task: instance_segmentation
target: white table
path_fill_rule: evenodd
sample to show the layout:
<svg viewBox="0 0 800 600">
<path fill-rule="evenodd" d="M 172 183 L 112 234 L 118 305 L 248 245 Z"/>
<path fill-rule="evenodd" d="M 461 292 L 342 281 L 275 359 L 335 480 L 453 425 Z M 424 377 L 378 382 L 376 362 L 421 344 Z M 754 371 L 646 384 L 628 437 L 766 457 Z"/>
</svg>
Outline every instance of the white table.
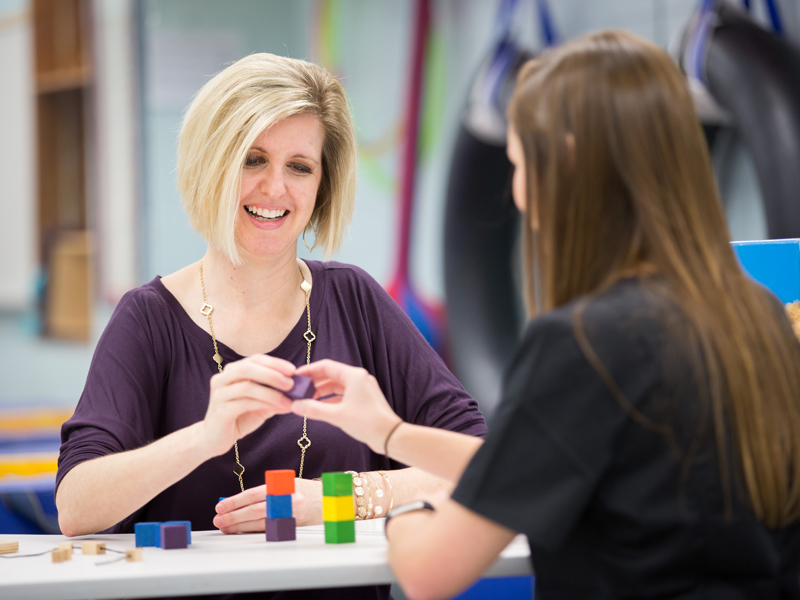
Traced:
<svg viewBox="0 0 800 600">
<path fill-rule="evenodd" d="M 191 546 L 184 550 L 144 549 L 144 561 L 135 563 L 123 561 L 101 566 L 95 564 L 121 556 L 113 553 L 98 556 L 84 555 L 76 550 L 71 561 L 52 564 L 50 555 L 30 558 L 0 559 L 0 597 L 4 600 L 26 599 L 35 600 L 72 600 L 91 598 L 118 598 L 190 595 L 387 584 L 395 580 L 386 560 L 386 543 L 382 520 L 356 522 L 356 544 L 325 545 L 322 525 L 298 528 L 296 542 L 266 543 L 263 534 L 225 535 L 215 531 L 193 532 Z M 524 536 L 518 536 L 503 552 L 498 560 L 486 573 L 487 578 L 530 575 L 529 549 Z M 67 538 L 62 536 L 0 535 L 0 539 L 19 539 L 20 554 L 34 553 L 54 548 Z M 104 540 L 109 548 L 124 550 L 135 546 L 132 533 L 72 538 L 77 544 L 83 539 Z"/>
</svg>

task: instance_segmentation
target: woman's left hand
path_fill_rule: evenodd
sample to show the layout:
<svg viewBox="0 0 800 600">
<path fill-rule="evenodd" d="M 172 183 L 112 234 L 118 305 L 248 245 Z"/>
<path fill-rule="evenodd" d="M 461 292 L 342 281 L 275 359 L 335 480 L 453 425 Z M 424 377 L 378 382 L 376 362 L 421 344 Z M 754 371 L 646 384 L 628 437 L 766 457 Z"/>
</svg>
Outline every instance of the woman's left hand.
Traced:
<svg viewBox="0 0 800 600">
<path fill-rule="evenodd" d="M 353 438 L 366 444 L 376 453 L 383 454 L 388 434 L 402 421 L 394 412 L 386 400 L 375 377 L 364 369 L 347 365 L 328 359 L 324 359 L 298 368 L 297 374 L 311 377 L 316 387 L 316 397 L 324 400 L 299 400 L 292 403 L 291 410 L 296 414 L 317 420 L 321 420 L 338 427 Z"/>
<path fill-rule="evenodd" d="M 264 532 L 266 515 L 266 485 L 261 485 L 227 498 L 216 505 L 217 514 L 213 520 L 213 524 L 225 534 L 229 534 L 241 532 Z M 315 525 L 322 523 L 322 485 L 320 481 L 301 479 L 295 479 L 295 492 L 292 496 L 292 510 L 297 526 Z"/>
</svg>

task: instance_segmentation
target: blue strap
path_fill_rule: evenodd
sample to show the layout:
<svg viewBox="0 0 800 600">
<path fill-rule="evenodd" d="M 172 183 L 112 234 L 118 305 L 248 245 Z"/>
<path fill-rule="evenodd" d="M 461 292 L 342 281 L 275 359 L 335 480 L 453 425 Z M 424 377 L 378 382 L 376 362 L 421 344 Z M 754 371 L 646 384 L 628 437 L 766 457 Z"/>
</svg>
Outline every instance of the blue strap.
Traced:
<svg viewBox="0 0 800 600">
<path fill-rule="evenodd" d="M 779 35 L 783 35 L 782 25 L 778 7 L 775 0 L 766 0 L 766 5 L 770 18 L 775 33 Z"/>
<path fill-rule="evenodd" d="M 546 46 L 550 46 L 557 45 L 560 41 L 560 37 L 554 25 L 552 18 L 548 0 L 536 0 L 542 36 Z"/>
<path fill-rule="evenodd" d="M 686 67 L 688 75 L 700 81 L 705 84 L 705 74 L 703 68 L 703 61 L 714 19 L 714 10 L 716 6 L 715 0 L 701 0 L 697 24 L 687 50 L 688 56 Z"/>
<path fill-rule="evenodd" d="M 782 36 L 784 32 L 783 31 L 782 22 L 779 9 L 775 0 L 765 0 L 765 4 L 773 29 L 775 33 Z M 751 9 L 751 4 L 750 0 L 743 0 L 743 6 L 749 13 Z"/>
</svg>

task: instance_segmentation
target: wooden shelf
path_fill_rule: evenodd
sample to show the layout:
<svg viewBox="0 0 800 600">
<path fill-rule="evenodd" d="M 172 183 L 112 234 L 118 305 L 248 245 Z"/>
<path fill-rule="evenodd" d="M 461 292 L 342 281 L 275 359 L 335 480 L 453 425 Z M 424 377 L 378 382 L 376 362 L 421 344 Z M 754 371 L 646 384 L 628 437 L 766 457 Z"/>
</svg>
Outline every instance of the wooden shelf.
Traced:
<svg viewBox="0 0 800 600">
<path fill-rule="evenodd" d="M 90 88 L 92 73 L 89 48 L 91 37 L 91 0 L 32 0 L 34 42 L 36 53 L 34 76 L 37 89 L 38 185 L 38 226 L 40 263 L 48 278 L 43 316 L 46 336 L 79 340 L 89 340 L 92 298 L 90 289 L 91 255 L 87 218 L 88 209 L 87 156 L 90 138 L 87 134 L 87 119 L 91 119 Z"/>
<path fill-rule="evenodd" d="M 90 71 L 88 67 L 84 66 L 64 68 L 47 72 L 41 72 L 37 73 L 37 93 L 44 94 L 79 89 L 88 85 L 90 81 Z"/>
</svg>

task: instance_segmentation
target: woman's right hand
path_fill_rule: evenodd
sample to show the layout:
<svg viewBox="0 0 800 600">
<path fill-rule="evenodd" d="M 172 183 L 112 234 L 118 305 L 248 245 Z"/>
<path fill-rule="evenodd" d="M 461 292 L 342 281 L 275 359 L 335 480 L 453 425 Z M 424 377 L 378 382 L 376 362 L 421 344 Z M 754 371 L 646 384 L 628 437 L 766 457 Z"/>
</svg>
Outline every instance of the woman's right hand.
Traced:
<svg viewBox="0 0 800 600">
<path fill-rule="evenodd" d="M 326 398 L 318 401 L 310 400 L 298 400 L 291 404 L 291 411 L 298 415 L 327 422 L 338 427 L 353 438 L 366 444 L 376 453 L 383 454 L 385 450 L 384 446 L 388 435 L 402 420 L 394 412 L 386 400 L 375 378 L 364 369 L 325 359 L 299 368 L 296 374 L 311 377 L 315 384 L 316 391 L 315 398 Z"/>
<path fill-rule="evenodd" d="M 294 383 L 291 378 L 297 368 L 288 361 L 265 355 L 254 355 L 226 365 L 221 372 L 211 377 L 209 405 L 203 423 L 206 441 L 210 452 L 216 457 L 229 451 L 236 441 L 252 432 L 275 414 L 286 414 L 291 412 L 292 401 L 278 390 L 290 390 Z"/>
</svg>

